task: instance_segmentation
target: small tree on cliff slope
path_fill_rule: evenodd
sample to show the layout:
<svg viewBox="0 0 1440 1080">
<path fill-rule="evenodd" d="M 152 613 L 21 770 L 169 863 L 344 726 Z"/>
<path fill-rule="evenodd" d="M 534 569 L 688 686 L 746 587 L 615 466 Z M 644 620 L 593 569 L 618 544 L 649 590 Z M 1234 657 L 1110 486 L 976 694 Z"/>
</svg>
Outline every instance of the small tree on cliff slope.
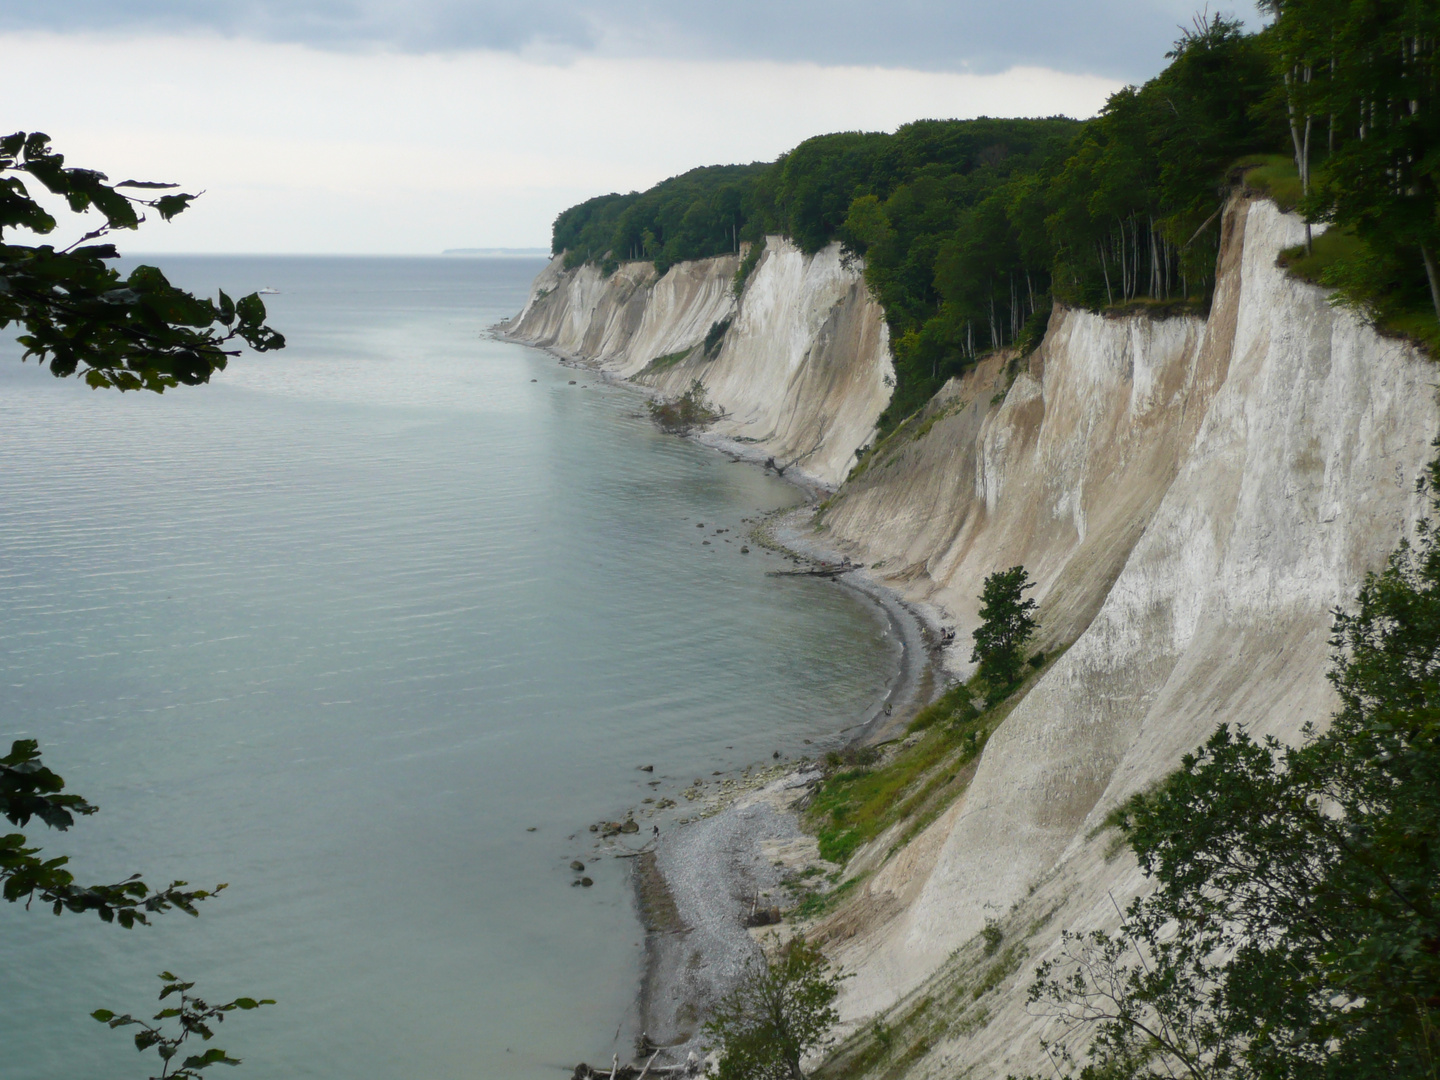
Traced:
<svg viewBox="0 0 1440 1080">
<path fill-rule="evenodd" d="M 805 1054 L 826 1044 L 828 1032 L 840 1018 L 833 1005 L 843 975 L 833 970 L 819 948 L 798 937 L 786 945 L 774 962 L 748 964 L 741 984 L 724 998 L 704 1029 L 717 1042 L 720 1053 L 718 1080 L 805 1080 L 799 1064 Z"/>
<path fill-rule="evenodd" d="M 1016 683 L 1023 666 L 1025 646 L 1039 625 L 1033 614 L 1037 602 L 1022 595 L 1034 586 L 1022 565 L 988 575 L 984 582 L 979 613 L 982 623 L 973 633 L 974 644 L 970 660 L 979 664 L 977 673 L 991 686 L 1001 690 Z"/>
</svg>

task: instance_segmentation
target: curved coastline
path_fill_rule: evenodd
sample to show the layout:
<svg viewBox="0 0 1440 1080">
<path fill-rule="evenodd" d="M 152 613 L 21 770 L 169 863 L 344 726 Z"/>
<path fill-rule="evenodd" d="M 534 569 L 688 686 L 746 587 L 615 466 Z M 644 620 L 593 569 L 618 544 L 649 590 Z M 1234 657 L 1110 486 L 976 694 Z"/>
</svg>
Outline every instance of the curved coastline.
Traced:
<svg viewBox="0 0 1440 1080">
<path fill-rule="evenodd" d="M 645 931 L 645 959 L 636 1004 L 639 1030 L 637 1047 L 659 1050 L 671 1069 L 697 1065 L 703 1056 L 700 1027 L 706 1012 L 737 981 L 747 962 L 762 955 L 756 932 L 747 928 L 747 919 L 782 887 L 788 873 L 820 863 L 815 841 L 800 830 L 799 807 L 823 775 L 809 759 L 766 768 L 754 766 L 724 779 L 702 808 L 637 848 L 617 853 L 634 859 L 632 877 L 638 917 Z M 915 713 L 936 696 L 944 681 L 940 621 L 821 543 L 806 526 L 820 499 L 835 489 L 794 466 L 779 475 L 806 497 L 801 505 L 770 516 L 753 529 L 749 538 L 809 569 L 848 567 L 832 580 L 876 605 L 898 645 L 896 667 L 882 695 L 853 723 L 820 742 L 834 746 L 876 745 L 898 737 Z M 509 335 L 499 323 L 488 332 L 497 339 L 547 352 L 564 366 L 582 368 L 596 377 L 651 399 L 657 391 L 612 374 L 578 356 Z M 763 455 L 735 440 L 702 432 L 689 438 L 738 462 L 768 468 Z"/>
</svg>

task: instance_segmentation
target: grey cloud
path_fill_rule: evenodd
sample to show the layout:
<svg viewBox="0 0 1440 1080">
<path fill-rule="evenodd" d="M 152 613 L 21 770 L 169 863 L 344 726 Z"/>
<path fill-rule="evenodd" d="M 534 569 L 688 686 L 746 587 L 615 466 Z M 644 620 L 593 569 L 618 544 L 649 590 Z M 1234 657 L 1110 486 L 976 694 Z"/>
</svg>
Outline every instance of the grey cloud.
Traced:
<svg viewBox="0 0 1440 1080">
<path fill-rule="evenodd" d="M 994 72 L 1021 63 L 1140 81 L 1163 66 L 1163 55 L 1195 9 L 1193 0 L 1011 0 L 893 0 L 884 4 L 868 0 L 587 0 L 279 0 L 7 0 L 0 12 L 0 30 L 40 29 L 63 32 L 119 30 L 206 31 L 334 49 L 381 47 L 416 52 L 483 48 L 556 54 L 600 52 L 615 55 L 663 55 L 910 67 L 931 70 Z"/>
</svg>

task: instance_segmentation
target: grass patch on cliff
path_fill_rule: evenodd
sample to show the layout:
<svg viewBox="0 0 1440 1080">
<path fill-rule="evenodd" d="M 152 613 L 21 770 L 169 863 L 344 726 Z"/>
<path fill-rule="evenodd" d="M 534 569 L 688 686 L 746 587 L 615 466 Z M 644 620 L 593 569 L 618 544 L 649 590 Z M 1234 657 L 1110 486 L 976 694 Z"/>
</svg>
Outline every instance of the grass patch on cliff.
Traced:
<svg viewBox="0 0 1440 1080">
<path fill-rule="evenodd" d="M 856 462 L 845 480 L 847 484 L 856 480 L 878 462 L 882 465 L 892 464 L 900 450 L 906 445 L 923 439 L 941 420 L 962 411 L 970 402 L 956 397 L 943 402 L 933 399 L 923 407 L 904 419 L 871 446 L 860 451 Z"/>
<path fill-rule="evenodd" d="M 814 919 L 829 913 L 861 883 L 867 875 L 861 874 L 846 880 L 828 891 L 802 891 L 800 901 L 786 916 L 796 921 Z"/>
<path fill-rule="evenodd" d="M 829 773 L 812 798 L 806 813 L 807 824 L 815 833 L 822 858 L 843 865 L 864 845 L 895 825 L 903 825 L 890 852 L 896 851 L 937 818 L 966 787 L 988 738 L 1039 677 L 1064 652 L 1062 648 L 1051 655 L 1010 695 L 978 708 L 975 699 L 989 691 L 979 679 L 956 685 L 916 715 L 907 730 L 906 740 L 882 753 L 868 747 L 827 755 Z"/>
<path fill-rule="evenodd" d="M 1282 251 L 1277 262 L 1292 276 L 1335 291 L 1331 303 L 1350 308 L 1373 325 L 1380 334 L 1413 342 L 1428 352 L 1432 358 L 1440 358 L 1440 327 L 1427 294 L 1397 265 L 1394 253 L 1379 253 L 1348 229 L 1333 228 L 1313 237 L 1309 253 L 1302 244 Z"/>
<path fill-rule="evenodd" d="M 1281 210 L 1292 212 L 1302 199 L 1302 187 L 1298 169 L 1292 156 L 1284 154 L 1258 154 L 1244 157 L 1230 169 L 1232 175 L 1239 174 L 1247 188 L 1269 197 Z"/>
<path fill-rule="evenodd" d="M 900 1080 L 917 1074 L 917 1067 L 940 1045 L 973 1036 L 989 1023 L 997 1002 L 994 995 L 1020 972 L 1032 952 L 1026 942 L 1016 940 L 992 947 L 983 931 L 959 947 L 913 994 L 843 1039 L 812 1073 L 812 1080 Z M 1012 919 L 987 922 L 1001 939 L 1019 935 Z M 938 1075 L 951 1075 L 942 1068 Z"/>
<path fill-rule="evenodd" d="M 676 366 L 686 359 L 694 350 L 695 345 L 685 349 L 652 359 L 635 377 L 639 378 L 664 372 Z"/>
<path fill-rule="evenodd" d="M 704 340 L 704 355 L 707 360 L 714 357 L 718 352 L 725 336 L 728 332 L 733 322 L 733 316 L 729 316 L 712 324 Z"/>
</svg>

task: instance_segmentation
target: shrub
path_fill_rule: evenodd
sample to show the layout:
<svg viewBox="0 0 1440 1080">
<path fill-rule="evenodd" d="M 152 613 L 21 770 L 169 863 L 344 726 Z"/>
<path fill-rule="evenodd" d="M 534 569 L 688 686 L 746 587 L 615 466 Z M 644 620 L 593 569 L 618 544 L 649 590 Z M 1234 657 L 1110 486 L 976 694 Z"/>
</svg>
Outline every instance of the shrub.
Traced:
<svg viewBox="0 0 1440 1080">
<path fill-rule="evenodd" d="M 728 317 L 724 319 L 713 323 L 704 340 L 704 354 L 707 359 L 713 357 L 718 351 L 722 341 L 733 321 L 733 317 Z"/>
<path fill-rule="evenodd" d="M 649 401 L 648 407 L 652 417 L 664 432 L 675 434 L 687 434 L 697 427 L 702 427 L 718 419 L 720 414 L 713 409 L 706 397 L 702 383 L 697 378 L 685 393 L 675 398 Z"/>
<path fill-rule="evenodd" d="M 843 975 L 833 969 L 818 947 L 798 937 L 789 942 L 771 963 L 750 961 L 739 985 L 725 997 L 704 1029 L 717 1042 L 720 1053 L 718 1080 L 770 1080 L 782 1077 L 804 1080 L 799 1063 L 805 1054 L 826 1044 L 826 1034 L 840 1018 L 833 1006 Z"/>
<path fill-rule="evenodd" d="M 739 297 L 743 292 L 746 283 L 756 267 L 766 247 L 766 239 L 763 237 L 751 244 L 732 281 L 732 290 L 735 296 Z"/>
</svg>

